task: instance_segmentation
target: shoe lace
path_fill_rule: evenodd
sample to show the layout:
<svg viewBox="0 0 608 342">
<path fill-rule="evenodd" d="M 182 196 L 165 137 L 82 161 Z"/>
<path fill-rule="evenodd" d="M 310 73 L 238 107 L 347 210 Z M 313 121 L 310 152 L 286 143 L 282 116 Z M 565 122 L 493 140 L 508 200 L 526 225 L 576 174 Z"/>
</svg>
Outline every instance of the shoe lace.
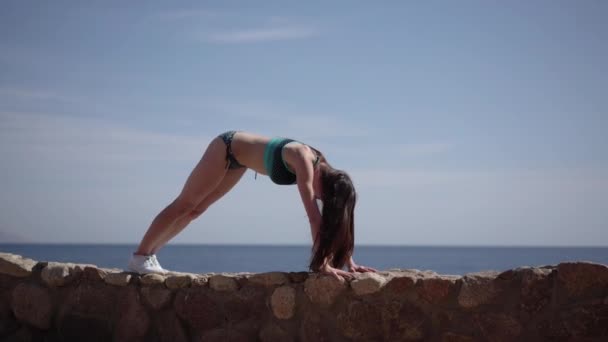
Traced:
<svg viewBox="0 0 608 342">
<path fill-rule="evenodd" d="M 147 256 L 143 263 L 145 267 L 154 267 L 155 265 L 154 261 L 152 257 L 153 256 Z"/>
<path fill-rule="evenodd" d="M 155 254 L 154 254 L 152 255 L 151 256 L 151 261 L 153 264 L 154 265 L 160 267 L 160 265 L 157 259 Z"/>
</svg>

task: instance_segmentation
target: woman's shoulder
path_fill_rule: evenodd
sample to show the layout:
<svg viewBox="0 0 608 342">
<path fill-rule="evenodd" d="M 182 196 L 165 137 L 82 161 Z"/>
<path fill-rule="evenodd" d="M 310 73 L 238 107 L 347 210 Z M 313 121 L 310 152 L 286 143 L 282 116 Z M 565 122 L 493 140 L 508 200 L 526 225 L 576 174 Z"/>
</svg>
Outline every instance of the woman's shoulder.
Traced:
<svg viewBox="0 0 608 342">
<path fill-rule="evenodd" d="M 289 164 L 294 163 L 296 160 L 311 161 L 315 167 L 319 161 L 324 158 L 320 152 L 314 148 L 306 144 L 295 141 L 286 145 L 283 154 L 284 158 Z"/>
</svg>

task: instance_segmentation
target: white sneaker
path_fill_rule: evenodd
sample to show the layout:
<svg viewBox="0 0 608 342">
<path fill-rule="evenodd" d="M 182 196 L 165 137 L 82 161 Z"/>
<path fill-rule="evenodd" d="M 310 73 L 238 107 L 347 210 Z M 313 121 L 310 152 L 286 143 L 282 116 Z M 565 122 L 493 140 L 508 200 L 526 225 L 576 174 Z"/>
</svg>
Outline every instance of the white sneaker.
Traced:
<svg viewBox="0 0 608 342">
<path fill-rule="evenodd" d="M 128 264 L 129 270 L 142 274 L 153 273 L 165 273 L 165 270 L 154 262 L 155 258 L 153 255 L 139 255 L 133 254 Z"/>
<path fill-rule="evenodd" d="M 163 268 L 162 267 L 159 262 L 155 254 L 152 254 L 151 256 L 152 260 L 156 266 L 162 270 L 162 271 L 166 273 L 166 272 L 170 272 L 169 271 Z"/>
</svg>

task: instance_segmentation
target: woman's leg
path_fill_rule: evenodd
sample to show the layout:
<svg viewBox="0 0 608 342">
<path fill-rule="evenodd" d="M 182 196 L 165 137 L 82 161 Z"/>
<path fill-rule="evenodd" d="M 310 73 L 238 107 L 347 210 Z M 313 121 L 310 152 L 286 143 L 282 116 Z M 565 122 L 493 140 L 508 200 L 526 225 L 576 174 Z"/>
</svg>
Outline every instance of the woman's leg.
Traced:
<svg viewBox="0 0 608 342">
<path fill-rule="evenodd" d="M 226 173 L 226 162 L 225 158 L 226 154 L 226 146 L 221 138 L 215 138 L 208 146 L 203 156 L 191 173 L 178 197 L 162 211 L 155 218 L 142 239 L 138 248 L 135 254 L 146 255 L 152 254 L 153 247 L 157 247 L 162 238 L 163 233 L 174 225 L 178 221 L 190 214 L 220 183 Z"/>
<path fill-rule="evenodd" d="M 177 220 L 170 229 L 165 230 L 159 240 L 152 248 L 152 254 L 156 254 L 158 250 L 180 232 L 192 221 L 204 213 L 209 206 L 218 200 L 233 188 L 239 181 L 246 170 L 246 168 L 240 168 L 227 171 L 223 179 L 217 187 L 193 210 L 189 214 Z"/>
</svg>

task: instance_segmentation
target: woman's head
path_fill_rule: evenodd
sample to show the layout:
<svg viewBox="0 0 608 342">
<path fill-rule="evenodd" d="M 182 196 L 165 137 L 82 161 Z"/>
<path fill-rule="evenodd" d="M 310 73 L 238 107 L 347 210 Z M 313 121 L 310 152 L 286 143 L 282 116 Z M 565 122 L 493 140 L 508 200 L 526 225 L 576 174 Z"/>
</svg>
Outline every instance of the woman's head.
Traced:
<svg viewBox="0 0 608 342">
<path fill-rule="evenodd" d="M 309 267 L 311 270 L 316 271 L 322 266 L 325 259 L 330 258 L 332 267 L 341 268 L 344 266 L 352 254 L 354 247 L 354 210 L 356 202 L 356 192 L 350 176 L 346 172 L 332 168 L 324 159 L 324 162 L 319 164 L 319 177 L 321 192 L 321 198 L 323 203 L 322 214 L 322 220 L 319 231 L 313 246 L 313 253 Z"/>
</svg>

